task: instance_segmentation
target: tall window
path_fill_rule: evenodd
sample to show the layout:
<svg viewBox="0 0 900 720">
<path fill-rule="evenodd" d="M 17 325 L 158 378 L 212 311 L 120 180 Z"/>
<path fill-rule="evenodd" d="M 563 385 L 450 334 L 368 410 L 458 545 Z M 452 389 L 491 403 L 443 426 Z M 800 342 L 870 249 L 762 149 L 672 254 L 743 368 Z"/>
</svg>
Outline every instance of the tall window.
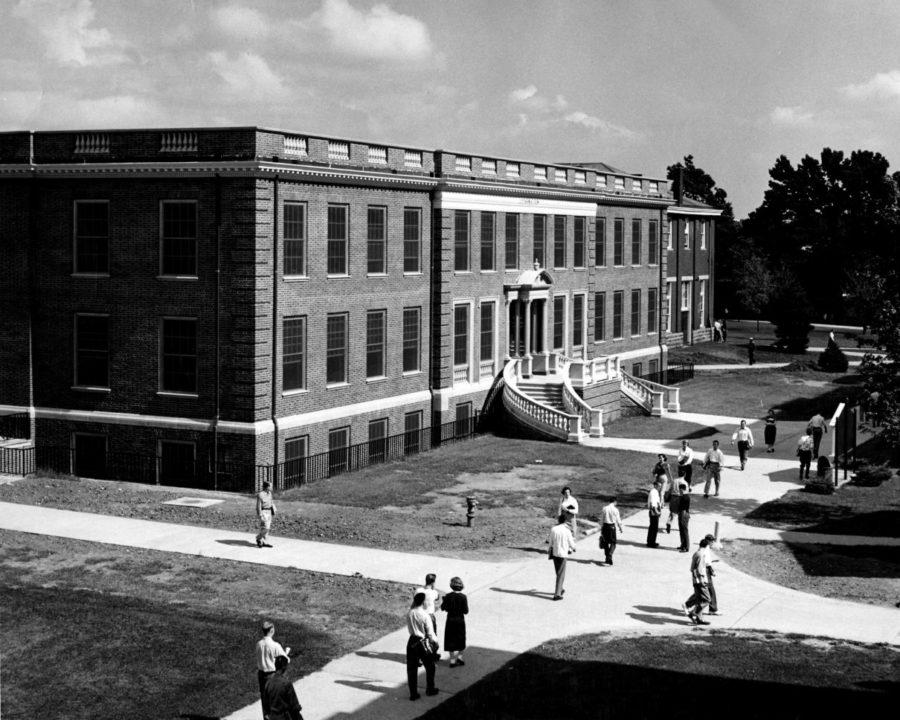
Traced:
<svg viewBox="0 0 900 720">
<path fill-rule="evenodd" d="M 468 331 L 469 309 L 469 305 L 455 305 L 454 310 L 454 366 L 461 366 L 468 365 L 469 356 L 468 347 Z"/>
<path fill-rule="evenodd" d="M 327 384 L 343 383 L 347 382 L 348 325 L 348 316 L 344 314 L 328 314 L 326 325 L 326 380 Z"/>
<path fill-rule="evenodd" d="M 456 437 L 466 437 L 471 434 L 472 428 L 473 406 L 473 402 L 457 403 L 455 410 L 455 433 Z"/>
<path fill-rule="evenodd" d="M 74 381 L 76 386 L 109 388 L 109 317 L 104 315 L 75 315 L 75 374 Z"/>
<path fill-rule="evenodd" d="M 575 268 L 582 268 L 586 266 L 585 258 L 586 238 L 586 221 L 584 217 L 574 217 L 574 224 L 573 255 L 573 263 Z"/>
<path fill-rule="evenodd" d="M 492 365 L 494 358 L 494 316 L 495 302 L 483 302 L 481 306 L 480 335 L 480 349 L 479 358 L 482 365 L 491 364 L 491 371 L 493 370 Z"/>
<path fill-rule="evenodd" d="M 386 311 L 382 310 L 367 311 L 366 328 L 366 378 L 381 377 L 385 376 L 385 349 Z"/>
<path fill-rule="evenodd" d="M 306 348 L 306 317 L 301 315 L 296 317 L 286 317 L 283 322 L 283 357 L 282 361 L 283 375 L 283 391 L 290 391 L 306 388 L 305 352 Z"/>
<path fill-rule="evenodd" d="M 584 302 L 585 296 L 582 294 L 574 294 L 573 299 L 572 324 L 572 331 L 573 335 L 572 340 L 573 347 L 579 348 L 583 347 L 584 341 Z"/>
<path fill-rule="evenodd" d="M 566 220 L 565 216 L 554 216 L 554 268 L 566 268 Z"/>
<path fill-rule="evenodd" d="M 649 220 L 648 225 L 648 260 L 649 264 L 654 265 L 659 263 L 659 224 L 657 220 Z"/>
<path fill-rule="evenodd" d="M 675 309 L 674 306 L 674 282 L 666 282 L 666 295 L 665 299 L 666 303 L 666 332 L 671 332 L 673 327 L 673 317 Z"/>
<path fill-rule="evenodd" d="M 658 330 L 657 308 L 658 302 L 658 290 L 655 286 L 651 288 L 648 288 L 647 301 L 647 333 L 656 333 Z"/>
<path fill-rule="evenodd" d="M 553 300 L 553 350 L 565 350 L 565 312 L 566 300 L 565 296 L 555 296 Z"/>
<path fill-rule="evenodd" d="M 615 291 L 613 295 L 613 339 L 621 339 L 623 336 L 623 291 Z"/>
<path fill-rule="evenodd" d="M 494 213 L 486 212 L 481 212 L 480 245 L 480 265 L 482 271 L 491 271 L 496 270 L 495 257 L 495 217 Z"/>
<path fill-rule="evenodd" d="M 422 428 L 422 411 L 415 411 L 404 414 L 404 454 L 415 454 L 420 451 L 423 437 Z"/>
<path fill-rule="evenodd" d="M 416 273 L 421 272 L 421 210 L 417 208 L 406 208 L 403 215 L 404 221 L 404 272 L 409 273 Z"/>
<path fill-rule="evenodd" d="M 600 267 L 606 267 L 606 218 L 595 218 L 595 266 Z"/>
<path fill-rule="evenodd" d="M 706 294 L 707 280 L 700 280 L 699 285 L 698 312 L 698 321 L 700 327 L 705 327 L 706 323 L 705 310 L 706 312 Z"/>
<path fill-rule="evenodd" d="M 547 218 L 543 215 L 534 215 L 533 226 L 533 238 L 534 260 L 537 260 L 542 268 L 546 266 L 546 234 Z"/>
<path fill-rule="evenodd" d="M 470 256 L 469 239 L 469 212 L 461 210 L 456 210 L 454 214 L 454 270 L 458 272 L 462 271 L 465 272 L 470 270 L 469 261 Z"/>
<path fill-rule="evenodd" d="M 329 205 L 327 209 L 327 274 L 332 275 L 348 275 L 348 247 L 347 206 Z"/>
<path fill-rule="evenodd" d="M 508 212 L 505 217 L 505 269 L 518 269 L 519 224 L 519 215 Z"/>
<path fill-rule="evenodd" d="M 641 328 L 641 289 L 633 289 L 631 292 L 631 335 L 636 335 L 640 334 Z"/>
<path fill-rule="evenodd" d="M 329 431 L 329 475 L 337 474 L 349 470 L 349 463 L 350 427 L 345 427 Z"/>
<path fill-rule="evenodd" d="M 667 242 L 666 247 L 667 251 L 673 250 L 674 236 L 673 234 L 675 226 L 672 220 L 667 221 Z"/>
<path fill-rule="evenodd" d="M 197 201 L 162 201 L 161 206 L 161 274 L 167 276 L 197 276 Z"/>
<path fill-rule="evenodd" d="M 605 325 L 606 319 L 606 292 L 597 292 L 594 296 L 594 340 L 598 342 L 606 339 Z"/>
<path fill-rule="evenodd" d="M 74 206 L 75 218 L 75 234 L 74 273 L 87 273 L 104 274 L 109 272 L 109 202 L 105 201 L 76 201 Z"/>
<path fill-rule="evenodd" d="M 706 247 L 706 243 L 707 227 L 708 223 L 704 222 L 699 222 L 700 242 L 700 249 L 705 251 Z"/>
<path fill-rule="evenodd" d="M 388 429 L 388 418 L 381 418 L 369 422 L 368 427 L 368 459 L 370 463 L 383 462 L 386 456 Z"/>
<path fill-rule="evenodd" d="M 682 222 L 684 226 L 683 233 L 683 249 L 688 250 L 690 249 L 691 239 L 691 222 L 686 220 Z"/>
<path fill-rule="evenodd" d="M 377 275 L 386 274 L 387 270 L 386 263 L 387 250 L 386 245 L 386 209 L 382 207 L 369 207 L 367 211 L 367 273 Z"/>
<path fill-rule="evenodd" d="M 632 222 L 631 265 L 637 265 L 641 264 L 642 236 L 642 223 L 640 219 L 634 218 Z"/>
<path fill-rule="evenodd" d="M 420 370 L 420 321 L 421 309 L 417 307 L 403 309 L 403 325 L 402 372 L 416 372 Z"/>
<path fill-rule="evenodd" d="M 290 487 L 302 484 L 306 478 L 306 459 L 308 452 L 308 436 L 293 438 L 285 441 L 284 482 L 285 486 Z"/>
<path fill-rule="evenodd" d="M 161 378 L 160 389 L 164 391 L 190 393 L 197 393 L 197 357 L 198 353 L 197 332 L 197 323 L 196 319 L 176 318 L 163 318 L 161 326 Z"/>
<path fill-rule="evenodd" d="M 691 296 L 691 285 L 690 281 L 681 281 L 681 310 L 684 311 L 690 309 L 692 299 Z"/>
<path fill-rule="evenodd" d="M 306 256 L 305 205 L 293 202 L 286 202 L 283 208 L 284 272 L 285 276 L 306 276 Z"/>
<path fill-rule="evenodd" d="M 614 220 L 614 266 L 622 266 L 624 263 L 624 219 L 618 218 Z"/>
</svg>

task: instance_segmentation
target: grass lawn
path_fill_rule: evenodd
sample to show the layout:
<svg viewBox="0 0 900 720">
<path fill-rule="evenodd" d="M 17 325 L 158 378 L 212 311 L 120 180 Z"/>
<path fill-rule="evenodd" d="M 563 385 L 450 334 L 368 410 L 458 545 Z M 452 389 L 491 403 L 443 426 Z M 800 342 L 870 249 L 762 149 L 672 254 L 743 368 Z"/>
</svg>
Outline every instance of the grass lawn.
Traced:
<svg viewBox="0 0 900 720">
<path fill-rule="evenodd" d="M 643 415 L 623 417 L 605 425 L 604 429 L 607 437 L 667 439 L 676 440 L 697 440 L 713 436 L 718 432 L 715 427 L 682 421 L 674 418 L 666 417 L 652 417 Z"/>
<path fill-rule="evenodd" d="M 561 718 L 606 718 L 643 720 L 647 718 L 761 718 L 810 719 L 877 716 L 898 703 L 900 652 L 888 646 L 867 646 L 830 640 L 780 636 L 770 633 L 736 632 L 705 629 L 668 637 L 639 636 L 623 638 L 608 634 L 578 636 L 551 641 L 507 663 L 504 667 L 422 716 L 428 720 L 456 720 L 460 718 L 554 720 Z"/>
<path fill-rule="evenodd" d="M 0 714 L 5 720 L 43 718 L 157 720 L 171 718 L 218 718 L 258 700 L 253 651 L 263 617 L 276 623 L 276 638 L 298 651 L 289 669 L 292 677 L 306 674 L 402 625 L 409 600 L 409 587 L 357 577 L 343 577 L 61 539 L 0 531 L 0 601 L 5 616 L 0 631 L 3 652 L 2 703 Z"/>
<path fill-rule="evenodd" d="M 278 496 L 273 535 L 457 557 L 502 559 L 527 556 L 527 548 L 543 543 L 556 511 L 561 487 L 570 484 L 579 500 L 582 517 L 595 518 L 608 495 L 616 492 L 624 515 L 644 507 L 651 463 L 646 454 L 485 435 L 472 440 L 445 446 L 408 460 L 385 464 L 319 482 Z M 254 499 L 246 496 L 101 481 L 32 476 L 0 487 L 0 500 L 33 504 L 114 515 L 239 530 L 255 535 Z M 214 495 L 224 501 L 209 508 L 162 505 L 164 501 L 187 495 L 193 497 Z M 465 527 L 466 496 L 474 495 L 479 503 L 474 528 Z"/>
</svg>

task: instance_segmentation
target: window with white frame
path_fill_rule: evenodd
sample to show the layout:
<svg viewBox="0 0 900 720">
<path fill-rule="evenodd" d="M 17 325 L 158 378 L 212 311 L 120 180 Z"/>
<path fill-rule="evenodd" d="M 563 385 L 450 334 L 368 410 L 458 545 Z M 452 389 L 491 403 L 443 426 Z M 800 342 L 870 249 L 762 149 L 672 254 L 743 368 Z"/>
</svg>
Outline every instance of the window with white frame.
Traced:
<svg viewBox="0 0 900 720">
<path fill-rule="evenodd" d="M 328 159 L 334 161 L 349 160 L 350 156 L 350 147 L 348 142 L 336 141 L 328 141 Z"/>
<path fill-rule="evenodd" d="M 160 272 L 162 276 L 177 277 L 197 277 L 197 233 L 198 229 L 197 210 L 197 202 L 192 200 L 184 201 L 167 200 L 161 202 L 161 265 Z"/>
<path fill-rule="evenodd" d="M 495 350 L 495 313 L 496 303 L 492 301 L 483 301 L 480 307 L 480 345 L 479 350 L 480 376 L 489 377 L 493 375 Z"/>
<path fill-rule="evenodd" d="M 306 316 L 296 316 L 283 318 L 283 345 L 282 356 L 283 392 L 287 392 L 305 389 L 306 385 L 306 365 L 305 361 L 306 349 Z"/>
<path fill-rule="evenodd" d="M 283 208 L 283 241 L 284 247 L 283 270 L 285 276 L 306 276 L 306 204 L 295 202 L 285 202 Z"/>
<path fill-rule="evenodd" d="M 605 267 L 607 262 L 606 257 L 606 217 L 599 217 L 595 219 L 595 267 Z"/>
<path fill-rule="evenodd" d="M 566 320 L 565 316 L 566 308 L 566 296 L 554 296 L 553 301 L 553 349 L 565 352 L 565 336 Z"/>
<path fill-rule="evenodd" d="M 454 308 L 453 318 L 454 328 L 453 362 L 454 366 L 454 382 L 468 381 L 469 352 L 469 324 L 470 306 L 466 304 L 456 304 Z"/>
<path fill-rule="evenodd" d="M 624 292 L 620 290 L 613 293 L 613 340 L 623 338 L 623 314 Z"/>
<path fill-rule="evenodd" d="M 581 216 L 574 217 L 573 242 L 573 266 L 576 268 L 584 268 L 586 264 L 586 219 Z"/>
<path fill-rule="evenodd" d="M 566 216 L 560 215 L 554 216 L 554 268 L 562 269 L 566 267 Z"/>
<path fill-rule="evenodd" d="M 326 381 L 327 385 L 343 384 L 347 382 L 348 329 L 348 315 L 344 313 L 327 314 L 326 325 Z"/>
<path fill-rule="evenodd" d="M 420 368 L 421 324 L 421 308 L 417 307 L 403 308 L 402 331 L 403 335 L 402 356 L 402 371 L 405 373 L 418 372 Z"/>
<path fill-rule="evenodd" d="M 596 292 L 594 295 L 594 342 L 604 341 L 606 338 L 606 329 L 605 325 L 606 319 L 606 292 Z"/>
<path fill-rule="evenodd" d="M 369 206 L 367 210 L 367 273 L 371 275 L 382 275 L 387 273 L 386 261 L 387 257 L 386 241 L 387 243 L 386 222 L 387 210 L 383 207 Z"/>
<path fill-rule="evenodd" d="M 109 388 L 109 316 L 94 314 L 75 314 L 75 363 L 74 382 L 75 386 L 87 388 Z"/>
<path fill-rule="evenodd" d="M 572 326 L 572 343 L 573 349 L 581 350 L 584 344 L 584 324 L 585 294 L 578 293 L 573 295 Z"/>
<path fill-rule="evenodd" d="M 707 231 L 707 227 L 708 223 L 704 222 L 699 222 L 700 242 L 700 249 L 705 251 L 707 242 L 706 237 Z"/>
<path fill-rule="evenodd" d="M 386 310 L 369 310 L 366 316 L 366 378 L 371 378 L 385 377 L 386 325 Z"/>
<path fill-rule="evenodd" d="M 647 333 L 649 334 L 656 333 L 658 329 L 657 322 L 658 288 L 654 287 L 648 288 L 647 299 Z"/>
<path fill-rule="evenodd" d="M 327 210 L 327 275 L 348 275 L 348 207 L 343 205 L 328 205 Z"/>
<path fill-rule="evenodd" d="M 547 216 L 535 214 L 533 217 L 533 252 L 534 260 L 538 262 L 541 267 L 546 267 L 546 238 Z"/>
<path fill-rule="evenodd" d="M 495 237 L 496 217 L 494 213 L 490 212 L 482 212 L 480 215 L 480 267 L 482 271 L 492 271 L 496 270 L 495 252 Z"/>
<path fill-rule="evenodd" d="M 666 292 L 665 299 L 666 305 L 665 309 L 666 319 L 666 332 L 671 332 L 673 327 L 674 301 L 674 282 L 666 282 Z"/>
<path fill-rule="evenodd" d="M 306 478 L 306 460 L 308 453 L 308 436 L 292 438 L 285 441 L 283 484 L 284 487 L 293 487 L 302 484 Z"/>
<path fill-rule="evenodd" d="M 198 389 L 198 321 L 194 318 L 163 318 L 160 327 L 160 390 L 166 392 L 196 394 Z"/>
<path fill-rule="evenodd" d="M 641 331 L 641 289 L 632 289 L 631 294 L 631 335 L 634 336 L 639 335 Z"/>
<path fill-rule="evenodd" d="M 403 269 L 405 273 L 421 273 L 421 208 L 405 208 L 403 216 L 404 220 L 403 228 L 404 236 L 404 262 Z"/>
<path fill-rule="evenodd" d="M 659 263 L 659 229 L 658 221 L 654 219 L 648 220 L 648 264 L 655 265 Z"/>
<path fill-rule="evenodd" d="M 512 213 L 506 213 L 505 218 L 505 257 L 504 268 L 508 270 L 514 270 L 518 268 L 519 227 L 519 218 L 518 214 Z"/>
<path fill-rule="evenodd" d="M 673 250 L 674 236 L 674 224 L 672 220 L 667 221 L 667 242 L 666 247 L 667 251 Z"/>
<path fill-rule="evenodd" d="M 681 310 L 685 311 L 690 309 L 691 293 L 691 285 L 690 281 L 682 281 L 681 286 Z"/>
<path fill-rule="evenodd" d="M 690 249 L 691 222 L 685 220 L 683 224 L 684 225 L 683 234 L 683 249 L 688 250 Z"/>
<path fill-rule="evenodd" d="M 698 310 L 698 321 L 701 327 L 706 327 L 706 296 L 707 280 L 699 280 L 699 287 Z"/>
<path fill-rule="evenodd" d="M 464 210 L 456 210 L 454 213 L 454 270 L 457 272 L 468 272 L 470 269 L 470 249 L 469 212 Z"/>
<path fill-rule="evenodd" d="M 75 226 L 74 241 L 74 265 L 73 269 L 76 274 L 109 274 L 109 200 L 79 200 L 74 203 Z"/>
</svg>

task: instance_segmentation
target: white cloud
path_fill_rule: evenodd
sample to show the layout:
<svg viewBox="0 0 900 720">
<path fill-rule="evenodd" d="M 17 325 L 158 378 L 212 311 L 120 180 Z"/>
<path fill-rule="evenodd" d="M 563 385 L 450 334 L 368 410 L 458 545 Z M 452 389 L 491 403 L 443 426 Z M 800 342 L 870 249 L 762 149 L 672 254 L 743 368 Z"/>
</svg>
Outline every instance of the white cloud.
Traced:
<svg viewBox="0 0 900 720">
<path fill-rule="evenodd" d="M 871 99 L 888 99 L 900 97 L 900 70 L 894 70 L 884 73 L 878 73 L 864 83 L 847 85 L 840 89 L 847 98 L 860 100 Z"/>
<path fill-rule="evenodd" d="M 581 111 L 578 111 L 565 115 L 564 120 L 569 123 L 580 125 L 593 131 L 600 132 L 608 136 L 617 137 L 625 139 L 633 139 L 637 137 L 637 133 L 625 127 L 613 124 L 603 120 L 595 116 L 587 114 Z"/>
<path fill-rule="evenodd" d="M 515 110 L 516 130 L 522 130 L 527 127 L 535 130 L 568 124 L 579 126 L 596 133 L 626 139 L 637 138 L 637 133 L 627 128 L 616 125 L 581 110 L 566 112 L 571 104 L 559 93 L 553 98 L 541 95 L 534 84 L 530 84 L 526 87 L 512 90 L 508 95 L 508 100 Z"/>
<path fill-rule="evenodd" d="M 385 4 L 376 4 L 367 12 L 356 9 L 346 0 L 324 0 L 322 7 L 316 15 L 317 22 L 326 33 L 333 48 L 343 53 L 362 58 L 398 60 L 415 60 L 429 57 L 433 50 L 427 26 L 416 18 L 398 13 Z"/>
<path fill-rule="evenodd" d="M 115 64 L 127 59 L 122 50 L 122 44 L 114 39 L 108 28 L 92 27 L 96 12 L 90 0 L 21 0 L 13 9 L 13 15 L 20 18 L 33 27 L 45 40 L 45 51 L 48 58 L 57 62 L 82 66 Z"/>
<path fill-rule="evenodd" d="M 28 127 L 39 127 L 43 129 L 64 128 L 109 128 L 158 126 L 167 123 L 167 116 L 153 100 L 131 94 L 101 96 L 96 98 L 76 97 L 68 93 L 45 93 L 41 91 L 14 91 L 0 94 L 0 128 L 21 129 Z"/>
<path fill-rule="evenodd" d="M 812 125 L 814 115 L 810 112 L 804 112 L 800 106 L 778 106 L 773 109 L 769 116 L 770 121 L 776 126 L 787 127 L 797 127 Z"/>
<path fill-rule="evenodd" d="M 212 18 L 217 27 L 223 32 L 234 37 L 245 38 L 258 38 L 266 36 L 269 32 L 269 24 L 266 18 L 256 10 L 238 5 L 230 5 L 215 8 L 212 12 Z"/>
<path fill-rule="evenodd" d="M 537 91 L 537 87 L 532 84 L 520 89 L 515 89 L 508 94 L 512 102 L 523 102 L 536 95 Z"/>
<path fill-rule="evenodd" d="M 208 53 L 207 58 L 214 71 L 225 83 L 230 92 L 245 98 L 270 97 L 284 92 L 283 82 L 262 57 L 252 53 L 244 52 L 231 59 L 223 52 L 217 51 Z"/>
</svg>

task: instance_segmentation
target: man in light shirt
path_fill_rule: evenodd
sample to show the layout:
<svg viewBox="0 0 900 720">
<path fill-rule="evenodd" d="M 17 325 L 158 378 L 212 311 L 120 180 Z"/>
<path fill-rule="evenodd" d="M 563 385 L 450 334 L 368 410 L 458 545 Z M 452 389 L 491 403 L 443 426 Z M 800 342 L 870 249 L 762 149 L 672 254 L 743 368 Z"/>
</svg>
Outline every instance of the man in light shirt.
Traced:
<svg viewBox="0 0 900 720">
<path fill-rule="evenodd" d="M 570 486 L 565 486 L 561 492 L 562 497 L 560 501 L 557 515 L 566 515 L 567 520 L 574 539 L 577 537 L 577 517 L 579 508 L 577 499 L 573 497 Z"/>
<path fill-rule="evenodd" d="M 276 670 L 275 661 L 277 657 L 285 657 L 289 660 L 290 647 L 285 648 L 273 638 L 275 630 L 273 623 L 265 620 L 262 625 L 263 638 L 256 643 L 255 652 L 258 681 L 264 718 L 269 716 L 269 708 L 266 687 L 267 682 L 274 674 Z"/>
<path fill-rule="evenodd" d="M 568 554 L 576 552 L 576 548 L 573 536 L 568 526 L 566 516 L 561 514 L 558 518 L 557 524 L 551 529 L 549 541 L 549 556 L 553 561 L 556 574 L 556 582 L 553 600 L 562 600 L 565 591 L 563 587 L 565 578 L 567 558 Z"/>
<path fill-rule="evenodd" d="M 617 497 L 611 497 L 606 505 L 601 509 L 601 522 L 600 547 L 605 553 L 605 563 L 608 565 L 613 565 L 613 556 L 617 543 L 617 533 L 623 532 L 620 514 L 616 505 L 617 501 Z"/>
<path fill-rule="evenodd" d="M 693 452 L 687 440 L 683 440 L 681 448 L 678 453 L 677 458 L 678 478 L 684 477 L 684 478 L 690 488 L 692 485 L 692 472 Z"/>
<path fill-rule="evenodd" d="M 411 607 L 407 614 L 407 624 L 409 635 L 406 654 L 407 678 L 411 701 L 420 699 L 417 686 L 418 668 L 420 662 L 424 665 L 426 676 L 426 695 L 431 696 L 435 695 L 439 692 L 435 685 L 435 656 L 433 649 L 438 647 L 438 640 L 431 620 L 424 608 L 425 596 L 423 592 L 416 592 Z"/>
<path fill-rule="evenodd" d="M 706 567 L 707 556 L 705 550 L 709 543 L 706 538 L 700 541 L 698 550 L 693 554 L 690 568 L 694 592 L 685 602 L 682 607 L 686 615 L 697 625 L 707 625 L 710 623 L 702 619 L 703 612 L 709 605 L 708 577 Z"/>
<path fill-rule="evenodd" d="M 813 439 L 809 433 L 802 435 L 798 443 L 797 454 L 800 464 L 800 469 L 799 480 L 809 479 L 810 468 L 814 443 Z"/>
<path fill-rule="evenodd" d="M 436 575 L 429 572 L 426 576 L 424 586 L 417 589 L 414 594 L 425 593 L 425 601 L 422 607 L 430 617 L 435 633 L 437 633 L 436 605 L 441 593 L 435 589 Z"/>
<path fill-rule="evenodd" d="M 754 446 L 754 442 L 752 432 L 747 426 L 746 420 L 741 419 L 739 427 L 732 436 L 732 446 L 736 441 L 739 454 L 741 466 L 741 470 L 743 471 L 747 462 L 747 455 L 750 449 Z"/>
<path fill-rule="evenodd" d="M 655 548 L 659 547 L 657 540 L 659 521 L 662 509 L 662 502 L 661 493 L 662 483 L 657 480 L 653 484 L 649 492 L 647 505 L 649 514 L 649 523 L 646 543 L 648 547 Z"/>
<path fill-rule="evenodd" d="M 823 435 L 827 433 L 827 420 L 819 413 L 817 413 L 809 420 L 808 427 L 813 439 L 813 457 L 817 459 L 819 456 L 819 451 L 820 445 Z"/>
<path fill-rule="evenodd" d="M 721 469 L 724 465 L 724 455 L 719 448 L 719 444 L 718 440 L 713 440 L 712 446 L 706 453 L 704 460 L 703 467 L 707 474 L 707 478 L 704 488 L 704 498 L 708 498 L 711 482 L 714 481 L 715 485 L 715 495 L 718 496 L 720 487 L 720 479 Z"/>
</svg>

